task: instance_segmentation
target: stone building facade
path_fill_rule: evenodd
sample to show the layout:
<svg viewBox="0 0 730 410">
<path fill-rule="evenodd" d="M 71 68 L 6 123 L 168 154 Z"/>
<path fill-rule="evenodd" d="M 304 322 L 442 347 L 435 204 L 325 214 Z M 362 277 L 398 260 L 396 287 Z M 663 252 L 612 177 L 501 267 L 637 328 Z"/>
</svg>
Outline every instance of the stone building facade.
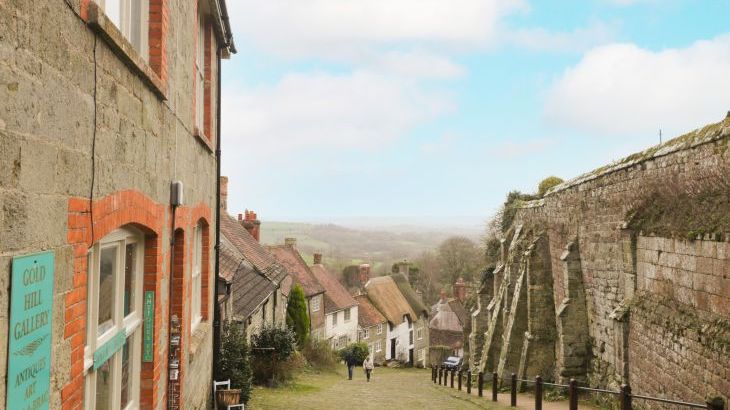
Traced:
<svg viewBox="0 0 730 410">
<path fill-rule="evenodd" d="M 226 58 L 233 49 L 224 0 L 173 2 L 166 0 L 140 2 L 123 13 L 103 7 L 94 0 L 0 2 L 0 246 L 0 281 L 6 290 L 11 280 L 12 261 L 21 256 L 48 250 L 53 256 L 51 344 L 49 389 L 38 396 L 53 409 L 79 409 L 108 401 L 112 410 L 129 404 L 143 409 L 182 408 L 206 408 L 210 395 L 213 333 L 214 249 L 216 206 L 217 75 L 221 57 Z M 0 332 L 9 335 L 9 304 L 19 289 L 0 293 Z M 171 204 L 171 182 L 182 181 L 183 204 Z M 0 337 L 0 370 L 8 368 L 8 337 Z M 0 408 L 17 387 L 10 383 L 0 385 Z M 179 333 L 170 337 L 172 316 Z M 15 401 L 6 403 L 9 409 L 21 405 Z"/>
<path fill-rule="evenodd" d="M 543 199 L 525 204 L 517 213 L 514 224 L 503 239 L 501 264 L 484 275 L 473 320 L 472 344 L 475 348 L 471 363 L 474 370 L 497 371 L 503 378 L 514 372 L 523 378 L 541 375 L 563 383 L 572 377 L 593 386 L 616 388 L 623 383 L 630 384 L 634 393 L 703 404 L 707 398 L 730 399 L 730 249 L 723 219 L 728 212 L 726 188 L 730 134 L 730 116 L 726 119 L 552 188 Z"/>
</svg>

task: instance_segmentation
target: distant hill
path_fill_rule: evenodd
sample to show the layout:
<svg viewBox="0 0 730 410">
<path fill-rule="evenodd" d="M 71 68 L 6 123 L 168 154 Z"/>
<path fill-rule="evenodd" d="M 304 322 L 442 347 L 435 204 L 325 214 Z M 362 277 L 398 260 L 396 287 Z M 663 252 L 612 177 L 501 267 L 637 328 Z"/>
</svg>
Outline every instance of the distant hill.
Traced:
<svg viewBox="0 0 730 410">
<path fill-rule="evenodd" d="M 333 224 L 317 224 L 290 222 L 275 222 L 263 221 L 261 228 L 261 242 L 270 245 L 284 243 L 284 239 L 289 237 L 296 238 L 298 248 L 304 257 L 311 263 L 313 253 L 318 252 L 323 254 L 325 264 L 338 274 L 346 266 L 351 264 L 370 263 L 375 274 L 383 274 L 389 271 L 393 262 L 414 258 L 424 251 L 434 249 L 447 238 L 456 235 L 462 235 L 474 240 L 478 239 L 479 232 L 478 228 L 468 231 L 461 228 L 446 228 L 440 227 L 436 230 L 418 226 L 402 225 L 380 228 L 376 230 L 350 228 Z"/>
</svg>

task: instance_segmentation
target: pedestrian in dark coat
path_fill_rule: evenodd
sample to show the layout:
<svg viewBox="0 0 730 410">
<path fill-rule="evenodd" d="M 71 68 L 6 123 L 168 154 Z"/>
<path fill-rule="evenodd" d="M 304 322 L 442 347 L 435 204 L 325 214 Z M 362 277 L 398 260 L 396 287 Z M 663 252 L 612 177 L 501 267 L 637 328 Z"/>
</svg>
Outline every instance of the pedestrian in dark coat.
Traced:
<svg viewBox="0 0 730 410">
<path fill-rule="evenodd" d="M 349 380 L 352 380 L 354 367 L 357 365 L 357 361 L 355 357 L 351 356 L 347 358 L 346 362 L 348 369 L 348 376 Z"/>
</svg>

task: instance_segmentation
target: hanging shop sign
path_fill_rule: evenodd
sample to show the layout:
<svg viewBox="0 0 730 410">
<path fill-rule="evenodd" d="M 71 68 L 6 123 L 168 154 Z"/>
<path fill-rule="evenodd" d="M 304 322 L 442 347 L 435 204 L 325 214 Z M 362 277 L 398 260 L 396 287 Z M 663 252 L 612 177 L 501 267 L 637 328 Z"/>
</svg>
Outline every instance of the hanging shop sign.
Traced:
<svg viewBox="0 0 730 410">
<path fill-rule="evenodd" d="M 51 352 L 52 312 L 54 273 L 54 253 L 52 251 L 12 258 L 10 310 L 10 320 L 8 340 L 8 361 L 6 409 L 43 410 L 49 409 Z"/>
</svg>

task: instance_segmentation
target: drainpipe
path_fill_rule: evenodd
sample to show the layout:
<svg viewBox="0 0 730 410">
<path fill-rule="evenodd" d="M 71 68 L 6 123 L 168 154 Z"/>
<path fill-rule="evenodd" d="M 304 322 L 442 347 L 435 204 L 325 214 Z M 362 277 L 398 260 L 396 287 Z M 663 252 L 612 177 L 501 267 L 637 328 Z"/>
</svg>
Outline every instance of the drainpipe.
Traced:
<svg viewBox="0 0 730 410">
<path fill-rule="evenodd" d="M 221 54 L 226 46 L 224 45 L 217 50 L 217 85 L 216 108 L 216 148 L 215 153 L 217 173 L 216 174 L 216 190 L 215 249 L 215 264 L 214 305 L 213 332 L 212 378 L 211 385 L 214 386 L 216 371 L 219 367 L 220 360 L 221 316 L 220 308 L 218 302 L 218 283 L 220 279 L 220 267 L 219 263 L 220 241 L 220 219 L 221 205 L 220 200 L 221 154 L 221 74 L 222 70 L 221 65 L 222 60 Z M 216 398 L 213 396 L 213 406 L 215 407 Z"/>
</svg>

